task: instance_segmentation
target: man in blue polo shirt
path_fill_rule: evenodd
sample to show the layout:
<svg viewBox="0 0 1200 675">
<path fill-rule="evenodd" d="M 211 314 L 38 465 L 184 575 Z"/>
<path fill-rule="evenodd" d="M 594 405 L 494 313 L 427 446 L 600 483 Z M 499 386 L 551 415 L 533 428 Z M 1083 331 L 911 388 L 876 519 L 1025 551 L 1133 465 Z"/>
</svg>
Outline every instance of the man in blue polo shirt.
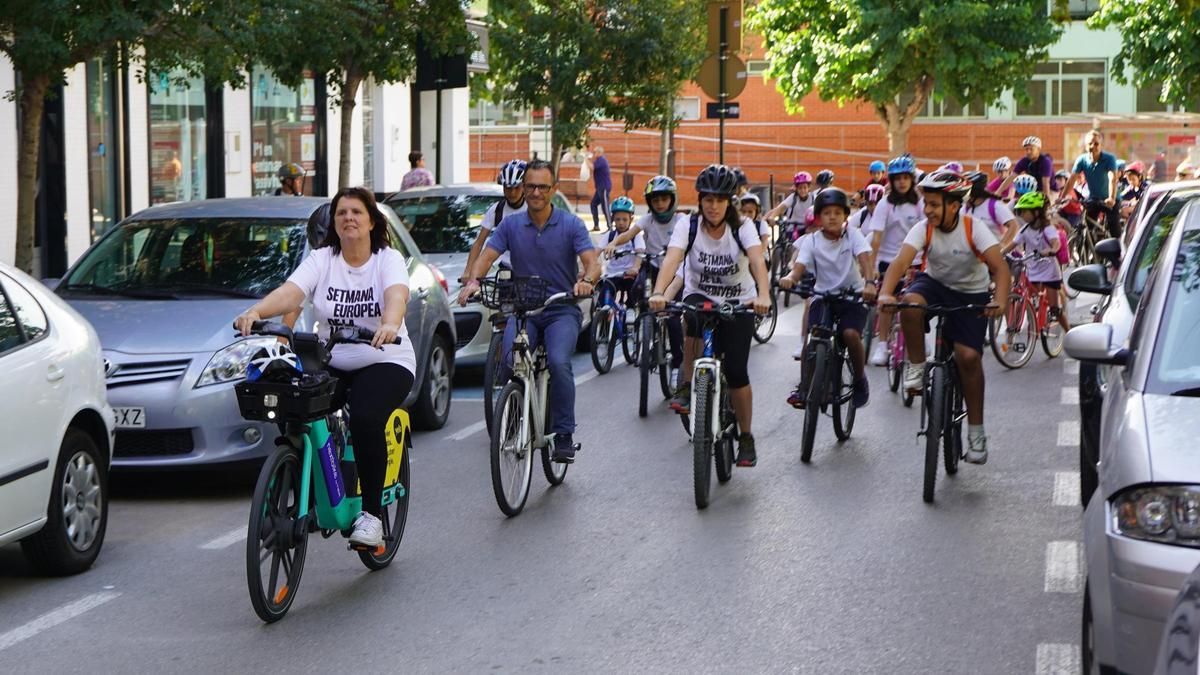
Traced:
<svg viewBox="0 0 1200 675">
<path fill-rule="evenodd" d="M 1062 194 L 1065 198 L 1073 193 L 1074 188 L 1082 178 L 1086 183 L 1092 203 L 1088 208 L 1089 215 L 1096 217 L 1103 212 L 1110 237 L 1119 237 L 1121 229 L 1119 215 L 1116 205 L 1116 188 L 1118 176 L 1116 157 L 1110 153 L 1102 151 L 1103 137 L 1099 130 L 1093 129 L 1085 137 L 1087 151 L 1079 156 L 1074 163 L 1071 176 Z"/>
<path fill-rule="evenodd" d="M 512 273 L 518 277 L 538 276 L 546 280 L 550 294 L 566 292 L 579 297 L 590 296 L 601 273 L 598 253 L 591 241 L 585 224 L 576 215 L 554 208 L 551 201 L 556 189 L 556 179 L 551 165 L 543 160 L 533 160 L 527 165 L 524 177 L 525 199 L 528 211 L 506 216 L 494 230 L 478 259 L 468 282 L 459 293 L 459 301 L 462 305 L 479 290 L 479 278 L 484 276 L 502 253 L 509 252 Z M 574 460 L 575 448 L 572 437 L 575 430 L 575 388 L 571 360 L 582 324 L 581 310 L 575 305 L 560 304 L 530 318 L 527 327 L 531 341 L 535 345 L 544 339 L 549 364 L 550 382 L 551 429 L 555 434 L 553 459 L 570 464 Z M 509 355 L 515 335 L 515 321 L 507 324 L 503 347 L 504 355 L 500 381 L 508 380 Z M 578 260 L 582 260 L 585 270 L 583 280 L 578 280 Z"/>
</svg>

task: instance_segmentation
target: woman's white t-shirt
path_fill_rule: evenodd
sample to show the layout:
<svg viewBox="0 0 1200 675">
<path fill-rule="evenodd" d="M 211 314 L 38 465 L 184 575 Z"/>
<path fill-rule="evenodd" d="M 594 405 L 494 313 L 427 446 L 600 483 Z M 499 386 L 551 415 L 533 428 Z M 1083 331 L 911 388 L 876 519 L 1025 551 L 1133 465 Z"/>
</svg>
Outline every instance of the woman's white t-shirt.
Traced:
<svg viewBox="0 0 1200 675">
<path fill-rule="evenodd" d="M 871 248 L 865 238 L 857 229 L 847 226 L 844 235 L 835 240 L 829 240 L 819 231 L 801 237 L 797 244 L 797 251 L 794 262 L 804 265 L 806 272 L 813 273 L 817 279 L 814 288 L 818 293 L 848 288 L 860 292 L 865 284 L 860 271 L 857 257 L 864 253 L 870 254 Z"/>
<path fill-rule="evenodd" d="M 927 253 L 927 266 L 924 273 L 946 286 L 962 293 L 980 293 L 989 291 L 990 277 L 988 266 L 976 257 L 975 250 L 982 254 L 999 243 L 996 237 L 987 227 L 978 226 L 973 220 L 972 227 L 973 249 L 966 240 L 966 228 L 960 216 L 959 222 L 953 230 L 947 233 L 923 220 L 911 229 L 903 243 L 913 247 L 919 252 L 925 251 L 927 234 L 926 227 L 933 227 L 932 236 Z"/>
<path fill-rule="evenodd" d="M 734 234 L 727 225 L 721 238 L 717 241 L 707 234 L 704 226 L 700 223 L 692 250 L 687 255 L 684 262 L 684 286 L 683 297 L 697 293 L 715 302 L 735 301 L 742 304 L 752 301 L 757 297 L 757 288 L 749 269 L 749 256 L 744 255 L 734 239 Z M 761 247 L 756 226 L 747 219 L 743 219 L 737 234 L 747 252 L 752 247 Z M 690 223 L 684 220 L 672 233 L 669 247 L 687 250 Z"/>
<path fill-rule="evenodd" d="M 313 250 L 287 280 L 300 288 L 313 305 L 315 316 L 323 332 L 354 326 L 376 331 L 380 326 L 384 303 L 384 293 L 387 288 L 397 285 L 409 286 L 407 263 L 399 252 L 391 248 L 384 248 L 372 254 L 366 263 L 359 267 L 351 267 L 340 254 L 334 254 L 331 246 Z M 389 344 L 378 350 L 362 344 L 340 344 L 334 347 L 330 365 L 338 370 L 352 371 L 377 363 L 394 363 L 416 373 L 415 353 L 403 321 L 397 334 L 401 341 L 401 345 Z"/>
<path fill-rule="evenodd" d="M 867 229 L 870 233 L 879 232 L 883 233 L 877 257 L 878 262 L 890 263 L 898 254 L 906 236 L 916 223 L 923 218 L 923 199 L 916 204 L 907 203 L 895 205 L 885 199 L 878 204 L 870 220 Z"/>
</svg>

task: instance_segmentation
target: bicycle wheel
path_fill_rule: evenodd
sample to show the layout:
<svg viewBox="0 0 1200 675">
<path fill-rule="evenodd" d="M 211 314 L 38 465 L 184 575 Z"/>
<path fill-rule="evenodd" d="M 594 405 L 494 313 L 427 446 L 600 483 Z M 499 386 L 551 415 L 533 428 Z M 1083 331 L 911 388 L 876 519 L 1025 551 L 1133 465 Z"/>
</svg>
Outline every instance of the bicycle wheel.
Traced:
<svg viewBox="0 0 1200 675">
<path fill-rule="evenodd" d="M 301 580 L 305 559 L 308 529 L 300 524 L 299 506 L 302 475 L 299 453 L 290 446 L 280 446 L 265 462 L 259 476 L 251 505 L 246 544 L 247 581 L 250 598 L 255 612 L 263 621 L 270 623 L 282 619 L 292 605 Z"/>
<path fill-rule="evenodd" d="M 655 330 L 655 321 L 653 316 L 647 314 L 639 317 L 640 332 L 643 337 L 640 344 L 639 367 L 639 396 L 638 413 L 640 417 L 646 417 L 648 413 L 648 401 L 650 372 L 654 364 L 654 351 L 656 347 Z"/>
<path fill-rule="evenodd" d="M 603 375 L 611 370 L 615 347 L 614 338 L 615 315 L 611 306 L 605 306 L 596 310 L 591 326 L 590 344 L 591 358 L 596 371 Z"/>
<path fill-rule="evenodd" d="M 1065 335 L 1063 328 L 1056 318 L 1053 319 L 1048 316 L 1046 325 L 1044 329 L 1040 331 L 1040 339 L 1043 351 L 1049 358 L 1055 358 L 1062 354 L 1063 346 L 1063 342 Z"/>
<path fill-rule="evenodd" d="M 623 355 L 627 365 L 632 366 L 638 365 L 638 360 L 640 353 L 640 325 L 633 310 L 626 309 L 623 324 L 623 332 L 621 342 Z"/>
<path fill-rule="evenodd" d="M 893 330 L 889 336 L 886 349 L 887 353 L 887 360 L 886 365 L 890 392 L 897 392 L 900 386 L 904 364 L 901 354 L 902 350 L 899 344 L 900 339 L 900 334 L 898 330 Z"/>
<path fill-rule="evenodd" d="M 839 358 L 841 365 L 832 376 L 831 385 L 834 395 L 833 412 L 833 420 L 835 435 L 839 441 L 844 442 L 850 438 L 855 420 L 857 408 L 853 404 L 851 397 L 851 390 L 846 383 L 853 383 L 854 379 L 853 366 L 848 358 Z"/>
<path fill-rule="evenodd" d="M 709 462 L 713 452 L 712 444 L 714 440 L 711 433 L 713 409 L 712 390 L 709 371 L 698 371 L 694 379 L 693 385 L 695 408 L 692 412 L 696 421 L 695 428 L 692 436 L 693 454 L 693 478 L 695 503 L 698 509 L 705 509 L 709 502 L 711 483 L 712 463 Z"/>
<path fill-rule="evenodd" d="M 1068 238 L 1068 251 L 1069 263 L 1072 268 L 1077 268 L 1083 265 L 1083 255 L 1084 247 L 1083 243 L 1084 237 L 1080 230 L 1076 229 Z"/>
<path fill-rule="evenodd" d="M 565 478 L 570 464 L 552 461 L 552 443 L 543 447 L 540 452 L 543 471 L 546 479 L 551 486 L 561 485 Z M 544 416 L 545 428 L 543 433 L 548 435 L 550 431 L 550 400 L 547 395 L 544 405 Z"/>
<path fill-rule="evenodd" d="M 994 353 L 1002 365 L 1010 369 L 1018 369 L 1027 364 L 1032 357 L 1038 337 L 1037 324 L 1032 305 L 1018 294 L 1011 302 L 1007 311 L 996 328 L 996 332 L 992 348 Z"/>
<path fill-rule="evenodd" d="M 511 517 L 520 513 L 527 499 L 531 479 L 532 449 L 529 443 L 520 443 L 520 436 L 523 426 L 527 424 L 523 413 L 524 384 L 518 380 L 513 380 L 506 384 L 497 401 L 495 425 L 491 435 L 490 454 L 493 490 L 499 507 L 505 515 Z"/>
<path fill-rule="evenodd" d="M 776 329 L 778 318 L 778 307 L 776 298 L 772 297 L 770 311 L 765 315 L 756 315 L 755 320 L 755 326 L 754 339 L 760 344 L 766 344 L 771 338 Z"/>
<path fill-rule="evenodd" d="M 402 453 L 399 474 L 399 483 L 404 487 L 404 495 L 383 506 L 381 517 L 383 528 L 384 543 L 382 552 L 357 551 L 360 559 L 365 566 L 372 570 L 379 570 L 388 566 L 395 556 L 402 539 L 407 518 L 411 488 L 410 479 L 410 447 L 405 447 Z"/>
<path fill-rule="evenodd" d="M 654 349 L 655 363 L 658 372 L 660 387 L 664 399 L 669 399 L 674 394 L 672 387 L 673 383 L 671 362 L 671 356 L 668 344 L 668 334 L 665 324 L 657 324 L 656 328 Z"/>
<path fill-rule="evenodd" d="M 737 435 L 737 426 L 730 401 L 727 387 L 723 386 L 720 403 L 721 435 L 716 441 L 714 461 L 718 482 L 723 484 L 731 480 L 734 460 L 734 439 Z"/>
<path fill-rule="evenodd" d="M 933 500 L 938 466 L 938 457 L 941 443 L 946 409 L 945 394 L 945 371 L 943 366 L 933 366 L 926 369 L 926 387 L 924 404 L 927 410 L 926 425 L 924 430 L 926 446 L 925 451 L 923 493 L 923 501 L 930 504 Z"/>
<path fill-rule="evenodd" d="M 867 317 L 863 336 L 864 352 L 869 360 L 874 341 L 876 337 L 877 321 L 877 314 L 876 307 L 873 305 L 868 308 Z"/>
<path fill-rule="evenodd" d="M 825 399 L 828 377 L 827 373 L 828 347 L 826 343 L 817 341 L 810 343 L 811 352 L 805 359 L 812 359 L 812 369 L 809 376 L 809 387 L 805 402 L 805 411 L 802 438 L 801 461 L 808 464 L 811 460 L 817 424 Z"/>
<path fill-rule="evenodd" d="M 945 398 L 946 411 L 944 416 L 943 451 L 946 475 L 956 475 L 959 460 L 962 455 L 962 434 L 963 398 L 961 389 L 957 382 L 957 374 L 952 370 L 952 374 L 948 376 L 946 386 L 950 389 Z"/>
<path fill-rule="evenodd" d="M 492 428 L 495 404 L 504 383 L 497 381 L 497 374 L 501 364 L 503 335 L 503 331 L 493 331 L 489 343 L 487 354 L 484 365 L 483 388 L 483 403 L 486 426 L 490 436 Z"/>
</svg>

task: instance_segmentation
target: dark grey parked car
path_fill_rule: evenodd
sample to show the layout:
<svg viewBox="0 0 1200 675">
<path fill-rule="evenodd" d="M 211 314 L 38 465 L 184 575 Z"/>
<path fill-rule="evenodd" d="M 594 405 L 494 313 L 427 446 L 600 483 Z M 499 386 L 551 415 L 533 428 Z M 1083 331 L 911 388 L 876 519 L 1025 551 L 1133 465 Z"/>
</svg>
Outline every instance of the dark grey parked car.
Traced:
<svg viewBox="0 0 1200 675">
<path fill-rule="evenodd" d="M 321 235 L 328 209 L 326 198 L 263 197 L 182 202 L 153 207 L 137 213 L 113 228 L 75 263 L 56 287 L 56 292 L 92 323 L 100 337 L 106 364 L 108 398 L 117 415 L 114 467 L 170 467 L 220 463 L 265 457 L 277 432 L 274 426 L 241 420 L 232 385 L 243 378 L 246 362 L 263 339 L 235 341 L 231 320 L 255 300 L 281 284 Z M 390 210 L 383 208 L 390 225 L 392 243 L 408 260 L 412 295 L 405 321 L 417 355 L 416 383 L 406 405 L 420 428 L 440 428 L 449 414 L 455 336 L 444 277 L 428 263 Z M 309 309 L 305 309 L 297 325 L 314 329 Z"/>
</svg>

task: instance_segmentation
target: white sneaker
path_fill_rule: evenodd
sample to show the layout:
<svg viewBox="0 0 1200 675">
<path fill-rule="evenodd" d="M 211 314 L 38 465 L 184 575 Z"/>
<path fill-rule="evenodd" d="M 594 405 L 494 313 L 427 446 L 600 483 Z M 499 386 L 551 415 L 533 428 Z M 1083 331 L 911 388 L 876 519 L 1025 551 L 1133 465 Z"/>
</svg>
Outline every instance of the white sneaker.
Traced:
<svg viewBox="0 0 1200 675">
<path fill-rule="evenodd" d="M 354 528 L 349 540 L 350 544 L 373 548 L 382 545 L 383 541 L 382 524 L 381 520 L 365 512 L 360 512 L 354 522 Z"/>
<path fill-rule="evenodd" d="M 988 455 L 987 444 L 987 436 L 979 436 L 974 438 L 968 438 L 968 449 L 965 454 L 964 461 L 974 464 L 986 464 Z"/>
<path fill-rule="evenodd" d="M 923 387 L 924 367 L 923 363 L 919 364 L 907 363 L 906 365 L 903 384 L 906 391 L 920 394 Z"/>
<path fill-rule="evenodd" d="M 805 343 L 801 342 L 795 349 L 792 354 L 792 358 L 797 361 L 804 359 Z"/>
<path fill-rule="evenodd" d="M 869 363 L 874 366 L 886 366 L 888 361 L 887 346 L 887 342 L 878 336 L 872 346 Z"/>
</svg>

